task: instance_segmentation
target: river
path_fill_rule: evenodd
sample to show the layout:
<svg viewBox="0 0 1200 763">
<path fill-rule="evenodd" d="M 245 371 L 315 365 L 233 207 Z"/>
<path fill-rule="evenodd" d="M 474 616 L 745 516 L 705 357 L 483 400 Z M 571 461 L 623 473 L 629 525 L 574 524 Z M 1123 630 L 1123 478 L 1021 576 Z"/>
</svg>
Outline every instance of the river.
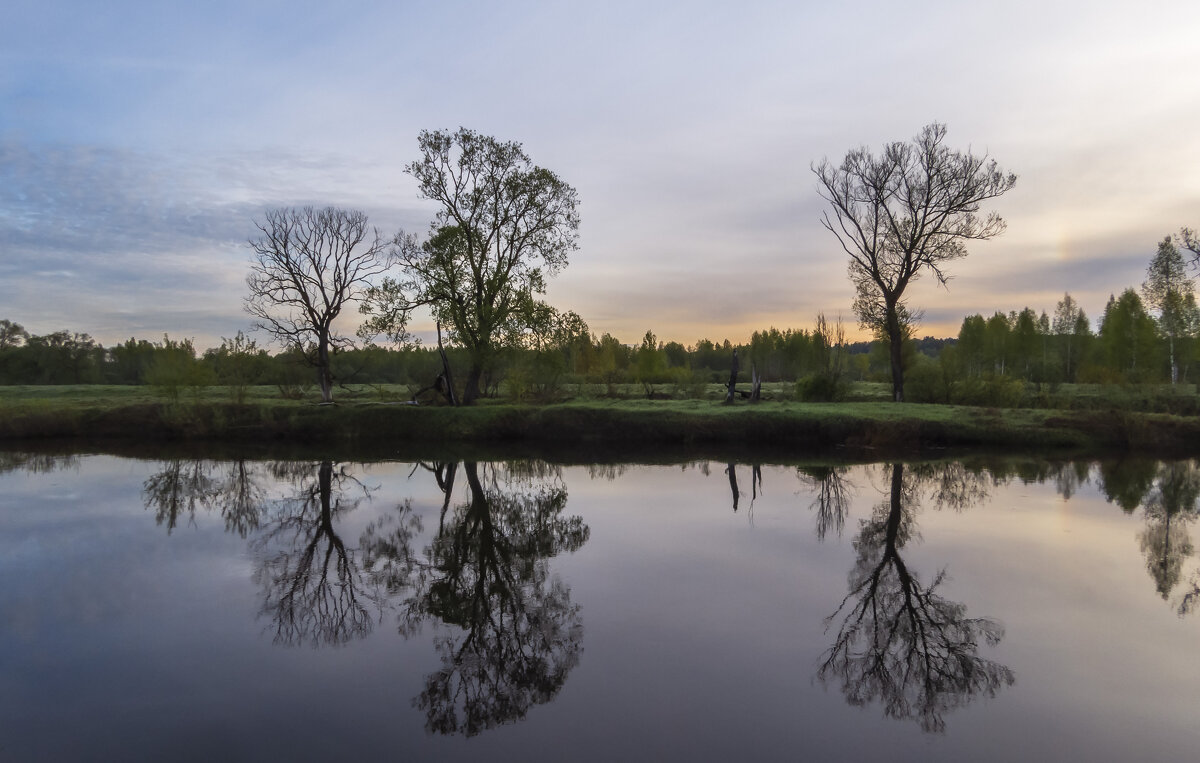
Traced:
<svg viewBox="0 0 1200 763">
<path fill-rule="evenodd" d="M 868 464 L 759 464 L 705 459 L 673 464 L 558 465 L 539 460 L 391 462 L 164 459 L 6 452 L 0 463 L 0 760 L 400 759 L 419 760 L 864 760 L 1179 760 L 1194 756 L 1200 711 L 1200 569 L 1191 534 L 1200 510 L 1200 464 L 1193 461 L 1051 461 L 1015 458 Z"/>
</svg>

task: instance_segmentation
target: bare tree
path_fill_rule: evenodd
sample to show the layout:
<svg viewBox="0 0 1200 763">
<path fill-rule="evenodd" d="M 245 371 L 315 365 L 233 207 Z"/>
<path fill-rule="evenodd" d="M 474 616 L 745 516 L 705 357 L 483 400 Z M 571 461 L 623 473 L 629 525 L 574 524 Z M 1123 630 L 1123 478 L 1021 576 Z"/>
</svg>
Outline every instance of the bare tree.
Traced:
<svg viewBox="0 0 1200 763">
<path fill-rule="evenodd" d="M 822 214 L 822 224 L 833 233 L 850 258 L 849 275 L 858 290 L 854 306 L 863 327 L 870 329 L 889 341 L 894 400 L 903 401 L 902 341 L 912 318 L 903 295 L 908 285 L 929 269 L 943 286 L 949 277 L 943 269 L 947 262 L 966 256 L 965 240 L 986 240 L 1002 232 L 1006 224 L 995 212 L 979 218 L 981 202 L 1002 195 L 1015 185 L 1016 175 L 1003 173 L 989 157 L 954 151 L 944 146 L 946 126 L 933 122 L 911 141 L 887 144 L 878 158 L 864 147 L 850 151 L 837 167 L 826 159 L 812 168 L 818 179 L 818 191 L 831 208 Z"/>
<path fill-rule="evenodd" d="M 246 311 L 258 319 L 255 325 L 283 344 L 300 350 L 309 364 L 316 369 L 323 402 L 332 403 L 333 377 L 330 364 L 331 352 L 351 341 L 337 334 L 332 324 L 348 301 L 357 299 L 369 278 L 382 272 L 384 243 L 376 229 L 372 240 L 368 241 L 367 217 L 363 212 L 330 207 L 322 208 L 279 208 L 268 212 L 264 221 L 254 223 L 263 236 L 248 242 L 255 256 L 247 282 L 251 294 L 245 301 Z"/>
<path fill-rule="evenodd" d="M 463 401 L 469 405 L 479 394 L 480 380 L 498 350 L 513 344 L 517 336 L 526 330 L 538 311 L 537 295 L 544 293 L 546 280 L 567 265 L 568 253 L 575 249 L 579 222 L 577 191 L 552 172 L 533 164 L 518 142 L 503 142 L 461 127 L 457 132 L 423 131 L 418 135 L 422 158 L 406 167 L 406 172 L 417 180 L 421 195 L 442 205 L 424 242 L 402 231 L 394 239 L 390 257 L 400 274 L 371 290 L 363 311 L 373 315 L 362 331 L 403 341 L 411 314 L 420 307 L 430 310 L 437 321 L 450 328 L 450 340 L 466 348 L 471 361 Z"/>
</svg>

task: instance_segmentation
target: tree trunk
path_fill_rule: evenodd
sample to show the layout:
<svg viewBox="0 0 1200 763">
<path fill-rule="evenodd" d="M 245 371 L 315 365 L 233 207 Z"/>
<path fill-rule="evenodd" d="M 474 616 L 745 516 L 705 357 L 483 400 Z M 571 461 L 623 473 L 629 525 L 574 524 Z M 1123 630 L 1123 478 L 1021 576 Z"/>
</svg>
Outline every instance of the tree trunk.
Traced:
<svg viewBox="0 0 1200 763">
<path fill-rule="evenodd" d="M 756 363 L 752 363 L 752 385 L 750 399 L 753 402 L 758 402 L 761 398 L 761 384 L 762 380 L 757 371 Z"/>
<path fill-rule="evenodd" d="M 482 377 L 482 369 L 477 362 L 472 361 L 466 380 L 463 396 L 463 405 L 472 405 L 476 399 L 480 396 L 480 381 Z"/>
<path fill-rule="evenodd" d="M 729 463 L 726 470 L 729 480 L 732 495 L 733 511 L 737 512 L 739 505 L 740 492 L 737 481 L 736 472 L 736 467 L 734 463 Z"/>
<path fill-rule="evenodd" d="M 725 404 L 733 404 L 736 388 L 737 376 L 739 368 L 739 364 L 737 350 L 733 350 L 731 372 L 727 390 L 727 394 L 725 400 Z"/>
<path fill-rule="evenodd" d="M 440 322 L 437 323 L 438 350 L 442 362 L 444 379 L 446 388 L 444 391 L 447 399 L 452 406 L 457 406 L 459 403 L 455 389 L 448 359 L 443 346 L 440 326 Z"/>
<path fill-rule="evenodd" d="M 1178 367 L 1175 360 L 1174 343 L 1174 337 L 1169 335 L 1169 346 L 1171 370 L 1171 381 L 1172 385 L 1176 384 L 1178 380 Z"/>
<path fill-rule="evenodd" d="M 886 326 L 889 342 L 889 350 L 893 389 L 894 402 L 904 402 L 903 379 L 903 334 L 895 305 L 888 304 L 886 312 Z"/>
<path fill-rule="evenodd" d="M 318 342 L 317 375 L 323 403 L 333 403 L 333 398 L 332 392 L 333 380 L 330 364 L 330 356 L 327 336 L 320 336 Z"/>
</svg>

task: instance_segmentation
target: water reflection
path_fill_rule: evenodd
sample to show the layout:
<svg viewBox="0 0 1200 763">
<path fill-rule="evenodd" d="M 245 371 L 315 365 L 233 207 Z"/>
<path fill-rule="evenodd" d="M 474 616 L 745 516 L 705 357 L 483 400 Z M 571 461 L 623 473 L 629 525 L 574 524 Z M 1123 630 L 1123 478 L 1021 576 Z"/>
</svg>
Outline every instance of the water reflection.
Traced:
<svg viewBox="0 0 1200 763">
<path fill-rule="evenodd" d="M 365 574 L 356 549 L 348 547 L 336 529 L 335 520 L 353 510 L 370 492 L 344 465 L 337 468 L 328 459 L 317 464 L 275 465 L 274 476 L 288 478 L 293 484 L 293 493 L 275 502 L 265 511 L 266 518 L 251 544 L 257 558 L 254 580 L 261 586 L 263 602 L 261 612 L 274 626 L 274 642 L 287 645 L 340 645 L 369 634 L 383 612 L 384 599 L 373 578 Z M 236 502 L 240 492 L 230 496 Z"/>
<path fill-rule="evenodd" d="M 834 530 L 839 539 L 842 535 L 854 488 L 846 476 L 848 471 L 847 467 L 821 466 L 797 468 L 797 473 L 802 482 L 814 491 L 814 498 L 809 508 L 816 513 L 815 531 L 819 540 L 824 540 L 830 530 Z"/>
<path fill-rule="evenodd" d="M 143 501 L 169 535 L 183 521 L 194 523 L 197 510 L 220 512 L 227 531 L 248 539 L 256 561 L 254 580 L 261 588 L 261 613 L 272 625 L 274 642 L 286 645 L 337 646 L 368 635 L 388 611 L 396 611 L 400 635 L 411 638 L 428 622 L 443 629 L 433 641 L 443 667 L 429 676 L 414 704 L 425 712 L 429 731 L 470 735 L 524 717 L 531 707 L 554 697 L 579 659 L 583 632 L 579 605 L 572 603 L 569 587 L 549 571 L 548 560 L 559 553 L 577 551 L 591 534 L 580 516 L 564 516 L 568 492 L 556 467 L 537 460 L 496 464 L 442 462 L 417 464 L 412 472 L 429 472 L 443 497 L 433 538 L 418 550 L 425 527 L 410 499 L 368 525 L 352 548 L 338 530 L 345 517 L 373 492 L 345 466 L 330 461 L 216 464 L 197 460 L 171 460 L 143 483 Z M 460 473 L 466 483 L 468 500 L 454 503 Z M 268 498 L 268 483 L 287 486 L 284 495 Z"/>
<path fill-rule="evenodd" d="M 426 715 L 426 727 L 433 732 L 471 734 L 523 718 L 530 708 L 553 698 L 580 657 L 582 634 L 579 606 L 571 602 L 569 586 L 550 574 L 547 560 L 559 553 L 576 551 L 587 541 L 590 531 L 579 516 L 563 517 L 567 494 L 560 477 L 541 485 L 535 480 L 546 475 L 466 461 L 462 467 L 469 490 L 469 499 L 451 508 L 457 464 L 436 464 L 431 467 L 445 496 L 436 537 L 420 553 L 414 553 L 411 504 L 402 505 L 390 528 L 377 525 L 367 529 L 367 555 L 393 595 L 404 595 L 399 617 L 401 633 L 412 633 L 428 620 L 454 627 L 434 640 L 443 668 L 428 676 L 416 704 Z"/>
<path fill-rule="evenodd" d="M 532 707 L 555 697 L 581 656 L 583 626 L 569 586 L 550 572 L 549 559 L 582 548 L 591 533 L 581 517 L 566 514 L 567 491 L 558 467 L 539 461 L 418 463 L 409 477 L 436 485 L 439 499 L 431 511 L 407 499 L 347 538 L 343 518 L 371 496 L 371 490 L 346 466 L 329 461 L 301 464 L 172 460 L 142 484 L 145 503 L 169 534 L 202 511 L 220 512 L 226 531 L 247 539 L 256 560 L 254 579 L 261 589 L 261 612 L 279 644 L 339 645 L 364 636 L 391 615 L 406 639 L 428 625 L 441 664 L 414 699 L 431 732 L 470 735 L 523 718 Z M 845 597 L 825 623 L 834 640 L 819 660 L 818 680 L 838 686 L 851 705 L 879 704 L 887 717 L 913 720 L 925 731 L 943 731 L 948 713 L 1014 683 L 1014 671 L 980 653 L 1001 641 L 1005 629 L 991 617 L 969 617 L 967 604 L 943 597 L 944 569 L 927 582 L 906 561 L 905 550 L 916 536 L 920 506 L 957 511 L 988 501 L 992 492 L 1012 481 L 1052 484 L 1066 501 L 1092 482 L 1110 502 L 1145 520 L 1136 537 L 1155 591 L 1182 616 L 1200 609 L 1200 567 L 1187 568 L 1196 557 L 1188 526 L 1200 515 L 1200 467 L 1193 461 L 1163 463 L 1129 458 L 1101 464 L 1015 459 L 887 466 L 883 496 L 853 534 L 854 563 Z M 859 488 L 850 477 L 858 467 L 824 465 L 797 467 L 819 540 L 843 536 Z M 750 510 L 763 492 L 762 466 L 718 461 L 728 482 L 733 511 L 745 507 L 745 467 L 749 467 Z M 596 465 L 588 470 L 593 479 L 620 481 L 626 468 Z M 26 459 L 29 468 L 56 468 L 54 462 Z M 697 462 L 698 473 L 709 476 L 710 463 Z"/>
<path fill-rule="evenodd" d="M 936 592 L 947 576 L 943 569 L 926 587 L 904 561 L 901 550 L 914 535 L 920 473 L 907 473 L 903 464 L 891 466 L 889 498 L 876 506 L 870 518 L 863 520 L 855 542 L 856 563 L 849 577 L 849 592 L 836 611 L 826 619 L 827 628 L 838 622 L 835 641 L 825 654 L 817 674 L 822 682 L 838 681 L 848 702 L 860 706 L 879 701 L 887 717 L 916 720 L 924 731 L 939 732 L 945 729 L 944 713 L 972 702 L 976 696 L 994 696 L 1001 687 L 1012 685 L 1016 677 L 1008 667 L 977 655 L 981 641 L 995 647 L 1003 636 L 1003 628 L 991 618 L 968 618 L 966 605 L 945 599 Z M 965 472 L 938 470 L 929 475 L 935 479 L 935 495 L 946 504 L 961 508 L 980 485 Z"/>
</svg>

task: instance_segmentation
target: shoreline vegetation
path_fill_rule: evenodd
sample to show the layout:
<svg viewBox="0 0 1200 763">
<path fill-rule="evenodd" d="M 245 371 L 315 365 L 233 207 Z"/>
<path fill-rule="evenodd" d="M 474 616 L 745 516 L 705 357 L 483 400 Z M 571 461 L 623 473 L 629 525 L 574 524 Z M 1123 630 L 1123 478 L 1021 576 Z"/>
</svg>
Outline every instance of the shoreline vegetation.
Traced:
<svg viewBox="0 0 1200 763">
<path fill-rule="evenodd" d="M 713 398 L 664 400 L 588 398 L 541 404 L 490 400 L 470 407 L 411 405 L 380 387 L 359 390 L 330 405 L 267 396 L 267 388 L 258 388 L 244 403 L 234 403 L 212 391 L 168 401 L 142 387 L 0 387 L 0 449 L 69 440 L 101 446 L 188 442 L 207 447 L 295 447 L 336 445 L 379 452 L 410 453 L 451 448 L 501 449 L 528 453 L 610 457 L 624 453 L 645 457 L 667 452 L 702 451 L 791 454 L 834 453 L 849 458 L 912 455 L 944 450 L 1028 451 L 1070 454 L 1099 453 L 1192 454 L 1200 440 L 1200 417 L 1096 405 L 1081 409 L 1008 408 L 885 402 L 860 394 L 851 402 L 809 403 L 782 398 L 723 405 Z"/>
</svg>

